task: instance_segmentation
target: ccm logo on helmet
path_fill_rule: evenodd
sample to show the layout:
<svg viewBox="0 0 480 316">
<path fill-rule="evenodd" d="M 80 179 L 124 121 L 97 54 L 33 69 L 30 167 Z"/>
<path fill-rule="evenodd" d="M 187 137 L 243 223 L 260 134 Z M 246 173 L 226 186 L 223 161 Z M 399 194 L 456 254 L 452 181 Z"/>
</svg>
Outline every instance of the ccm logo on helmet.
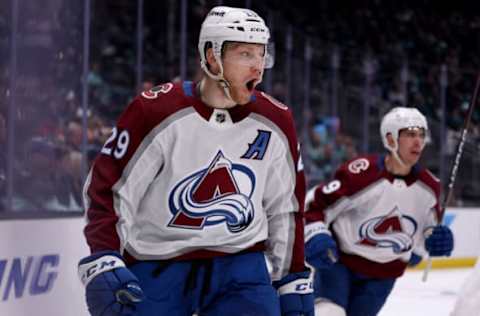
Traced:
<svg viewBox="0 0 480 316">
<path fill-rule="evenodd" d="M 265 32 L 265 29 L 256 27 L 253 27 L 249 30 L 252 32 Z"/>
<path fill-rule="evenodd" d="M 222 17 L 226 14 L 225 13 L 224 11 L 213 11 L 211 12 L 207 15 L 212 16 L 218 16 Z"/>
</svg>

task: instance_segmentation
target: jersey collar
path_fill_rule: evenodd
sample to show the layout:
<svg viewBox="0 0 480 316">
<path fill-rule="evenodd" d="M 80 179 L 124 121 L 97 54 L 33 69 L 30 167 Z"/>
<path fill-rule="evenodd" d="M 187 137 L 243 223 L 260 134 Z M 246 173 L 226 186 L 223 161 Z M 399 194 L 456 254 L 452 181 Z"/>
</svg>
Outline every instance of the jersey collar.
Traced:
<svg viewBox="0 0 480 316">
<path fill-rule="evenodd" d="M 198 83 L 190 81 L 184 81 L 183 84 L 183 89 L 184 93 L 192 102 L 195 109 L 204 119 L 208 121 L 217 120 L 217 116 L 219 111 L 209 106 L 202 102 L 198 93 L 197 87 Z M 256 98 L 255 94 L 253 94 L 250 102 L 244 105 L 238 105 L 232 108 L 220 111 L 225 111 L 229 113 L 230 118 L 233 123 L 237 123 L 245 118 L 251 113 L 254 106 Z"/>
<path fill-rule="evenodd" d="M 418 163 L 413 166 L 409 174 L 408 174 L 404 176 L 399 175 L 395 175 L 386 170 L 385 163 L 385 159 L 386 155 L 379 155 L 377 162 L 377 166 L 383 177 L 392 182 L 392 184 L 395 179 L 403 179 L 407 185 L 408 186 L 409 186 L 415 182 L 418 178 L 421 168 L 419 164 Z"/>
</svg>

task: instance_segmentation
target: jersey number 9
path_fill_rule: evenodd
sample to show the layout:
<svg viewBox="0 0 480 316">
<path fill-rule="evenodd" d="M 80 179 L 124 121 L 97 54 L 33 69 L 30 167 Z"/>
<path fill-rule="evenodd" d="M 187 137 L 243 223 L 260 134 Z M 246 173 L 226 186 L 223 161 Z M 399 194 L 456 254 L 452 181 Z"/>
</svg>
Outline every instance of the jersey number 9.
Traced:
<svg viewBox="0 0 480 316">
<path fill-rule="evenodd" d="M 338 180 L 334 180 L 323 186 L 322 191 L 325 194 L 329 194 L 334 192 L 340 188 L 341 184 L 342 183 Z"/>
</svg>

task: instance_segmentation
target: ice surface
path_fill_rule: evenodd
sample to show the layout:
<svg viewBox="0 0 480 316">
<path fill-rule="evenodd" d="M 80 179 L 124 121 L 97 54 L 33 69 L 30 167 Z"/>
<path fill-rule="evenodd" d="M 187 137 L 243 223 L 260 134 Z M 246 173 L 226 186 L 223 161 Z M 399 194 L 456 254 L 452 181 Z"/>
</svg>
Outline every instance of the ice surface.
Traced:
<svg viewBox="0 0 480 316">
<path fill-rule="evenodd" d="M 405 315 L 412 316 L 426 316 L 430 315 L 441 316 L 448 316 L 453 308 L 456 299 L 460 289 L 472 269 L 443 269 L 439 270 L 430 270 L 427 281 L 423 283 L 422 279 L 423 271 L 408 271 L 405 275 L 398 279 L 396 284 L 384 307 L 379 314 L 379 316 L 401 316 Z M 472 316 L 478 316 L 473 313 Z"/>
<path fill-rule="evenodd" d="M 405 275 L 398 279 L 396 284 L 384 307 L 377 316 L 448 316 L 452 310 L 459 291 L 472 268 L 464 269 L 446 269 L 430 270 L 427 282 L 422 281 L 423 271 L 411 270 L 413 271 L 407 271 Z M 472 316 L 478 316 L 479 314 L 472 313 Z"/>
</svg>

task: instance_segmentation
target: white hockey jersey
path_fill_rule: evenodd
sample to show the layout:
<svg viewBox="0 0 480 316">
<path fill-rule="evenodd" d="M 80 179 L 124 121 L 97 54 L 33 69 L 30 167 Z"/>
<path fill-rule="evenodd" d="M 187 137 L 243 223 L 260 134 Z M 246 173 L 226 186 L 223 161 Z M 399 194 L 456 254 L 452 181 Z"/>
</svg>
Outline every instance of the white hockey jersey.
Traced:
<svg viewBox="0 0 480 316">
<path fill-rule="evenodd" d="M 424 251 L 425 230 L 436 224 L 439 206 L 440 183 L 428 170 L 415 166 L 409 175 L 402 177 L 394 176 L 385 169 L 383 156 L 372 155 L 358 158 L 346 163 L 339 168 L 331 182 L 313 188 L 307 195 L 306 208 L 306 234 L 315 229 L 318 221 L 323 221 L 331 230 L 337 242 L 340 252 L 340 261 L 356 272 L 375 277 L 396 277 L 403 274 L 413 250 Z"/>
<path fill-rule="evenodd" d="M 266 250 L 273 266 L 273 280 L 290 273 L 304 270 L 303 215 L 305 180 L 300 166 L 298 148 L 292 115 L 288 108 L 262 92 L 255 92 L 250 103 L 227 110 L 213 109 L 202 103 L 192 81 L 179 84 L 166 83 L 141 94 L 126 109 L 93 165 L 84 188 L 84 197 L 88 222 L 84 232 L 92 252 L 104 250 L 118 250 L 130 261 L 136 260 L 197 259 L 247 251 Z"/>
</svg>

